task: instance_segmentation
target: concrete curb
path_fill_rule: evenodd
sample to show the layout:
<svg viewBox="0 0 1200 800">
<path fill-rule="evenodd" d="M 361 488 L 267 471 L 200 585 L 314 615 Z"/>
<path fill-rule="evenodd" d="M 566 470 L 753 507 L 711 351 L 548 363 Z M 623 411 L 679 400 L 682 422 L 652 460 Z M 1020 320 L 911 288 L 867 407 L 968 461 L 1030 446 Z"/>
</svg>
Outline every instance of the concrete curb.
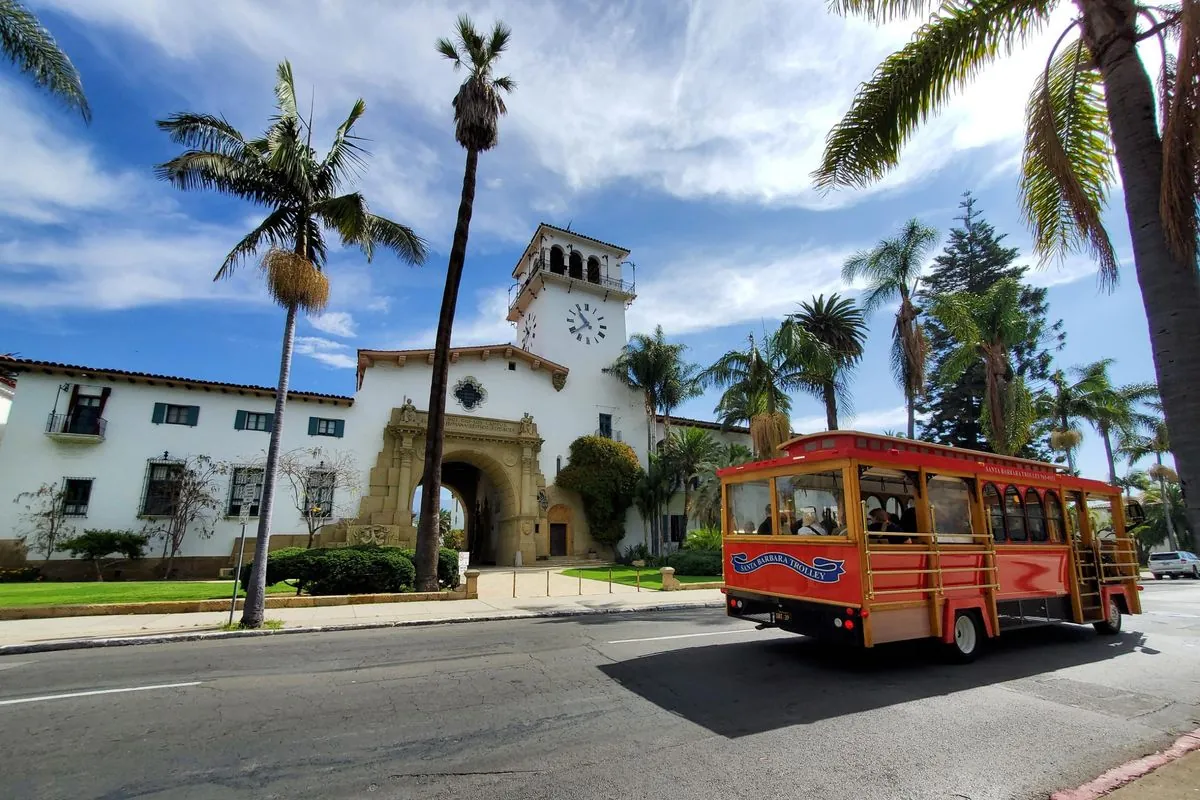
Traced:
<svg viewBox="0 0 1200 800">
<path fill-rule="evenodd" d="M 1139 779 L 1167 764 L 1177 760 L 1191 752 L 1200 750 L 1200 728 L 1178 738 L 1170 748 L 1132 761 L 1107 771 L 1095 779 L 1075 789 L 1059 791 L 1051 795 L 1050 800 L 1095 800 Z"/>
<path fill-rule="evenodd" d="M 724 601 L 710 601 L 703 603 L 668 603 L 632 608 L 595 608 L 561 609 L 480 616 L 467 616 L 310 626 L 290 628 L 225 631 L 208 631 L 191 633 L 62 640 L 11 645 L 0 645 L 0 657 L 66 650 L 145 645 L 296 634 L 424 626 L 531 619 L 684 610 L 704 608 L 724 608 Z"/>
</svg>

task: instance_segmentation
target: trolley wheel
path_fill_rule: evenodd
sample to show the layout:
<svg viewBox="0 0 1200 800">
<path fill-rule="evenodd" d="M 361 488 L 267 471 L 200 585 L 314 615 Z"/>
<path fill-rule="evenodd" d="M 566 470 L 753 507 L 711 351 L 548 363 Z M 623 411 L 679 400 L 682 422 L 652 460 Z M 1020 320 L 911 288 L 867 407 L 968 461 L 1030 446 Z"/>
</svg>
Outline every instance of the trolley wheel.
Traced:
<svg viewBox="0 0 1200 800">
<path fill-rule="evenodd" d="M 982 647 L 986 634 L 978 614 L 971 610 L 957 612 L 954 623 L 952 640 L 948 647 L 949 653 L 952 659 L 960 663 L 966 663 L 974 661 Z"/>
<path fill-rule="evenodd" d="M 1093 623 L 1093 626 L 1097 632 L 1102 635 L 1116 635 L 1120 633 L 1122 625 L 1122 613 L 1119 605 L 1115 597 L 1110 597 L 1107 608 L 1107 619 Z"/>
</svg>

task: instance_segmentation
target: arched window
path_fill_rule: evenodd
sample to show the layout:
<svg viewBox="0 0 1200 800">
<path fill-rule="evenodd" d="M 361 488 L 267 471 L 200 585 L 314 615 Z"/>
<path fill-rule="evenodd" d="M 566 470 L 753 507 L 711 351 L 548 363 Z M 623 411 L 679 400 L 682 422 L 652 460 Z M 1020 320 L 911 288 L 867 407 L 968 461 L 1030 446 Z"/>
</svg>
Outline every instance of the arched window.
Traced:
<svg viewBox="0 0 1200 800">
<path fill-rule="evenodd" d="M 561 275 L 565 273 L 565 266 L 564 253 L 561 247 L 555 246 L 550 249 L 550 268 L 552 273 Z"/>
<path fill-rule="evenodd" d="M 992 483 L 984 484 L 983 491 L 984 504 L 992 535 L 995 541 L 1004 541 L 1006 537 L 1003 508 L 998 490 Z"/>
<path fill-rule="evenodd" d="M 577 279 L 583 279 L 583 259 L 581 255 L 578 251 L 572 251 L 569 257 L 569 277 Z"/>
<path fill-rule="evenodd" d="M 1024 510 L 1024 505 L 1019 491 L 1014 486 L 1009 486 L 1005 493 L 1004 511 L 1008 540 L 1023 542 L 1028 540 Z"/>
<path fill-rule="evenodd" d="M 1038 494 L 1033 488 L 1028 488 L 1025 494 L 1025 508 L 1029 538 L 1030 542 L 1047 542 L 1047 532 L 1045 522 L 1045 515 L 1042 501 Z"/>
<path fill-rule="evenodd" d="M 1048 536 L 1050 541 L 1061 542 L 1067 541 L 1064 531 L 1064 516 L 1062 502 L 1054 491 L 1048 491 L 1045 495 L 1045 505 Z"/>
<path fill-rule="evenodd" d="M 588 258 L 587 263 L 587 269 L 586 278 L 589 283 L 600 284 L 600 260 L 594 256 Z"/>
</svg>

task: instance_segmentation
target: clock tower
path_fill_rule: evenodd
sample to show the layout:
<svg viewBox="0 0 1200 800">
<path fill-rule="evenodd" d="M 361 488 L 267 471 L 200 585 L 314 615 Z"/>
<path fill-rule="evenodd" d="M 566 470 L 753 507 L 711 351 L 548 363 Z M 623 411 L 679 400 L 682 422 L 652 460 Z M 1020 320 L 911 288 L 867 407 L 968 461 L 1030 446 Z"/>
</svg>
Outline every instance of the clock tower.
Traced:
<svg viewBox="0 0 1200 800">
<path fill-rule="evenodd" d="M 573 375 L 597 372 L 614 361 L 626 343 L 625 310 L 635 296 L 633 282 L 625 277 L 623 270 L 633 265 L 626 260 L 629 250 L 590 237 L 541 223 L 512 273 L 515 280 L 508 317 L 517 327 L 517 341 L 523 349 L 568 368 Z"/>
</svg>

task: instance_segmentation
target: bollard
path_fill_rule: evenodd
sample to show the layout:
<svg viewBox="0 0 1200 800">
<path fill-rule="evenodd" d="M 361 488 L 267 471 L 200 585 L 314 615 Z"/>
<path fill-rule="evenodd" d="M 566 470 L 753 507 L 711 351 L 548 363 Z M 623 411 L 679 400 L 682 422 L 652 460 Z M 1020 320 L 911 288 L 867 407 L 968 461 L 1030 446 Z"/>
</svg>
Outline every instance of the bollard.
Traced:
<svg viewBox="0 0 1200 800">
<path fill-rule="evenodd" d="M 636 581 L 637 591 L 640 592 L 640 569 L 645 566 L 645 560 L 638 559 L 631 562 L 636 569 Z"/>
<path fill-rule="evenodd" d="M 612 567 L 610 564 L 608 571 L 608 583 L 609 593 L 612 593 Z"/>
<path fill-rule="evenodd" d="M 546 574 L 546 596 L 550 598 L 550 591 L 551 571 L 547 569 Z"/>
<path fill-rule="evenodd" d="M 670 591 L 680 589 L 680 582 L 674 577 L 675 569 L 671 567 L 662 567 L 660 571 L 662 578 L 662 591 Z"/>
<path fill-rule="evenodd" d="M 465 572 L 466 582 L 466 593 L 468 599 L 478 599 L 478 584 L 479 570 L 475 569 L 469 569 Z"/>
<path fill-rule="evenodd" d="M 512 593 L 512 597 L 516 599 L 517 583 L 517 573 L 514 568 L 513 574 Z"/>
<path fill-rule="evenodd" d="M 582 596 L 582 569 L 580 569 L 578 573 L 578 595 Z"/>
</svg>

